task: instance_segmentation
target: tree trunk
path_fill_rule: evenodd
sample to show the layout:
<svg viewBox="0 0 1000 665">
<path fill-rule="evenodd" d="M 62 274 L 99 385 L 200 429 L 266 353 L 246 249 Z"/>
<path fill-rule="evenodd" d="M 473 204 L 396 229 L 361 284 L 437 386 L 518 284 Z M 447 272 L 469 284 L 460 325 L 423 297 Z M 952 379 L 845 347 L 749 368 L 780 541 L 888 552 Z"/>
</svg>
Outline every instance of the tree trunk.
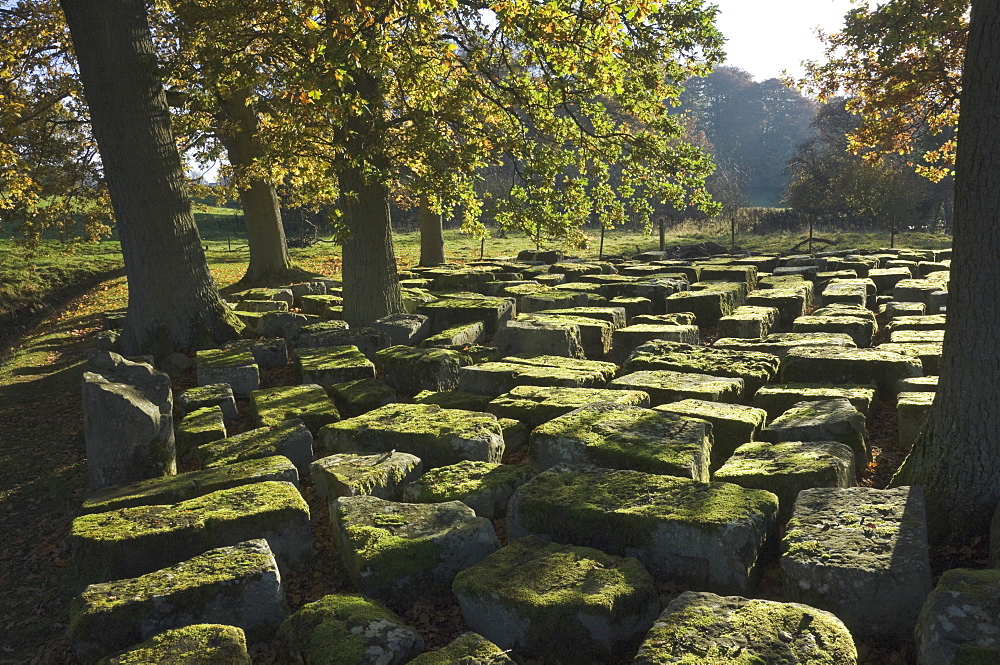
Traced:
<svg viewBox="0 0 1000 665">
<path fill-rule="evenodd" d="M 971 537 L 988 535 L 990 519 L 1000 498 L 1000 350 L 996 344 L 1000 331 L 1000 201 L 1000 136 L 996 132 L 996 114 L 1000 104 L 1000 43 L 995 36 L 1000 33 L 1000 2 L 974 0 L 963 76 L 955 182 L 955 217 L 947 326 L 938 389 L 930 415 L 914 447 L 893 480 L 893 485 L 923 485 L 927 496 L 928 524 L 933 542 L 967 542 Z"/>
<path fill-rule="evenodd" d="M 420 258 L 419 265 L 426 267 L 437 266 L 445 263 L 443 228 L 443 215 L 432 211 L 426 201 L 422 201 L 419 210 L 420 236 Z"/>
<path fill-rule="evenodd" d="M 181 162 L 170 128 L 167 100 L 157 73 L 157 65 L 143 0 L 61 0 L 75 47 L 81 77 L 117 221 L 129 290 L 128 312 L 122 342 L 126 354 L 151 353 L 159 358 L 173 351 L 209 346 L 237 336 L 242 325 L 222 302 L 209 271 L 191 209 Z"/>
<path fill-rule="evenodd" d="M 251 261 L 241 282 L 255 284 L 283 278 L 289 275 L 292 265 L 288 252 L 277 195 L 272 184 L 260 178 L 251 178 L 245 187 L 238 188 L 243 209 Z M 249 168 L 262 152 L 256 136 L 259 128 L 257 114 L 249 102 L 247 91 L 241 91 L 221 100 L 222 114 L 220 119 L 225 121 L 220 134 L 227 151 L 230 163 L 237 168 Z"/>
<path fill-rule="evenodd" d="M 341 205 L 349 234 L 343 245 L 342 270 L 344 295 L 343 308 L 343 319 L 353 328 L 367 325 L 384 316 L 404 311 L 393 246 L 387 190 L 384 185 L 366 180 L 359 167 L 351 165 L 344 168 L 340 175 Z"/>
</svg>

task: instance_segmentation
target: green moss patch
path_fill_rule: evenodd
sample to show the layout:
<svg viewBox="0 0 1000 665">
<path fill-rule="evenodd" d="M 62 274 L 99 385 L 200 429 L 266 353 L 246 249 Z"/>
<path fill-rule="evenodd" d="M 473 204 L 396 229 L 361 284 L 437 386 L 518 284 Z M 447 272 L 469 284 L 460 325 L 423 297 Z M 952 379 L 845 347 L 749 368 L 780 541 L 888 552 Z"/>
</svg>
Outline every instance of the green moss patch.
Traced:
<svg viewBox="0 0 1000 665">
<path fill-rule="evenodd" d="M 314 435 L 324 425 L 340 420 L 340 414 L 321 386 L 314 384 L 292 386 L 282 386 L 253 391 L 250 396 L 251 409 L 256 425 L 274 427 L 287 420 L 300 419 Z"/>
<path fill-rule="evenodd" d="M 518 386 L 491 401 L 488 406 L 488 411 L 499 417 L 518 420 L 531 428 L 583 406 L 596 402 L 608 402 L 636 406 L 649 406 L 649 395 L 637 390 L 622 390 L 582 388 Z"/>
<path fill-rule="evenodd" d="M 144 642 L 121 653 L 101 660 L 98 665 L 148 665 L 152 663 L 159 665 L 251 665 L 251 660 L 247 650 L 244 632 L 240 628 L 215 624 L 198 624 L 165 631 Z"/>
</svg>

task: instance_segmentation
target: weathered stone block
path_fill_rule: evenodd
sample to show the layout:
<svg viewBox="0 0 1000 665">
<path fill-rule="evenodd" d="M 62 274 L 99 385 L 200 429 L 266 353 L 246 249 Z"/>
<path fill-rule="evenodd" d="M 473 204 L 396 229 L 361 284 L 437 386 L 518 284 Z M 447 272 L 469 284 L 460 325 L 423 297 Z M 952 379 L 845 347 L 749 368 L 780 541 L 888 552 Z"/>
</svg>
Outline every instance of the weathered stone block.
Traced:
<svg viewBox="0 0 1000 665">
<path fill-rule="evenodd" d="M 195 410 L 183 417 L 177 425 L 175 433 L 175 441 L 177 452 L 177 458 L 184 460 L 197 446 L 220 439 L 225 438 L 227 434 L 221 407 L 217 406 L 210 406 Z"/>
<path fill-rule="evenodd" d="M 725 597 L 709 593 L 688 591 L 670 602 L 647 635 L 632 665 L 727 663 L 802 665 L 824 664 L 835 665 L 857 665 L 857 652 L 851 634 L 835 615 L 805 605 L 731 596 Z"/>
<path fill-rule="evenodd" d="M 428 337 L 420 342 L 420 347 L 439 347 L 466 346 L 482 342 L 484 337 L 484 327 L 482 321 L 475 321 L 470 323 L 458 325 L 444 330 L 435 335 Z"/>
<path fill-rule="evenodd" d="M 375 359 L 376 367 L 381 371 L 384 382 L 399 393 L 405 395 L 413 395 L 423 390 L 442 391 L 453 390 L 457 387 L 459 378 L 459 368 L 470 360 L 459 352 L 440 348 L 415 348 L 407 346 L 393 346 L 378 352 Z"/>
<path fill-rule="evenodd" d="M 920 430 L 929 416 L 936 392 L 930 391 L 920 391 L 916 392 L 900 392 L 897 396 L 898 443 L 904 449 L 909 449 L 915 443 Z"/>
<path fill-rule="evenodd" d="M 816 332 L 835 333 L 841 333 L 849 335 L 858 347 L 866 348 L 872 346 L 876 329 L 873 321 L 866 318 L 847 316 L 803 316 L 795 319 L 792 325 L 792 331 L 796 333 Z"/>
<path fill-rule="evenodd" d="M 516 541 L 491 555 L 477 565 L 458 574 L 453 585 L 466 624 L 504 649 L 511 649 L 520 656 L 563 658 L 571 652 L 574 663 L 606 663 L 619 660 L 633 649 L 658 612 L 658 594 L 652 578 L 637 560 L 609 555 L 590 548 L 554 544 L 530 537 Z"/>
<path fill-rule="evenodd" d="M 718 329 L 720 337 L 737 338 L 761 339 L 767 336 L 778 321 L 778 310 L 773 307 L 767 307 L 748 305 L 737 308 L 732 314 L 719 318 Z"/>
<path fill-rule="evenodd" d="M 709 463 L 712 447 L 712 427 L 704 421 L 634 406 L 598 402 L 580 408 L 542 424 L 532 431 L 529 442 L 529 453 L 534 469 L 544 470 L 561 463 L 588 464 L 610 469 L 630 469 L 649 473 L 673 475 L 707 482 L 709 478 Z"/>
<path fill-rule="evenodd" d="M 615 330 L 626 325 L 626 313 L 624 307 L 591 307 L 562 308 L 548 309 L 537 312 L 537 314 L 544 315 L 565 315 L 579 317 L 591 318 L 610 323 Z"/>
<path fill-rule="evenodd" d="M 514 316 L 514 300 L 509 298 L 485 298 L 450 298 L 422 304 L 418 307 L 418 312 L 430 318 L 432 332 L 437 333 L 461 324 L 466 324 L 478 321 L 483 323 L 486 337 L 493 337 L 500 325 Z"/>
<path fill-rule="evenodd" d="M 402 605 L 426 594 L 446 592 L 458 572 L 474 565 L 500 547 L 491 522 L 485 518 L 476 517 L 472 509 L 457 501 L 433 504 L 396 503 L 369 496 L 339 497 L 331 502 L 331 517 L 339 552 L 354 586 L 364 594 L 387 602 Z"/>
<path fill-rule="evenodd" d="M 388 500 L 400 500 L 404 486 L 420 477 L 423 471 L 421 459 L 407 453 L 394 452 L 369 455 L 344 453 L 323 457 L 310 465 L 310 476 L 315 484 L 317 496 L 321 498 L 335 498 L 341 496 L 371 495 Z"/>
<path fill-rule="evenodd" d="M 536 321 L 547 322 L 559 325 L 573 325 L 579 329 L 580 341 L 584 354 L 588 358 L 602 358 L 611 350 L 613 327 L 612 323 L 589 317 L 565 315 L 552 315 L 539 313 L 537 314 L 527 314 L 519 317 L 518 321 Z"/>
<path fill-rule="evenodd" d="M 165 631 L 142 643 L 100 661 L 97 665 L 132 665 L 144 663 L 155 663 L 159 665 L 251 665 L 251 659 L 248 653 L 244 631 L 238 627 L 215 624 L 197 624 Z"/>
<path fill-rule="evenodd" d="M 923 493 L 919 487 L 901 487 L 887 490 L 866 488 L 810 489 L 799 492 L 783 543 L 780 564 L 784 579 L 784 592 L 789 599 L 833 612 L 845 623 L 855 636 L 861 638 L 876 634 L 907 636 L 913 631 L 921 607 L 931 587 Z"/>
<path fill-rule="evenodd" d="M 322 426 L 340 420 L 340 415 L 335 406 L 321 386 L 314 384 L 292 386 L 281 386 L 252 392 L 250 396 L 251 410 L 255 426 L 260 427 L 274 427 L 288 420 L 300 419 L 314 436 Z"/>
<path fill-rule="evenodd" d="M 334 346 L 296 349 L 295 362 L 299 382 L 326 386 L 368 378 L 375 378 L 375 365 L 355 346 Z"/>
<path fill-rule="evenodd" d="M 777 374 L 779 359 L 771 354 L 691 345 L 664 341 L 654 341 L 637 347 L 621 370 L 627 373 L 645 370 L 664 370 L 742 379 L 746 395 L 751 395 L 761 386 L 773 379 Z"/>
<path fill-rule="evenodd" d="M 766 490 L 776 495 L 779 500 L 778 520 L 783 523 L 790 518 L 795 500 L 801 490 L 816 487 L 852 487 L 856 485 L 856 476 L 854 454 L 850 447 L 842 443 L 818 441 L 802 442 L 796 441 L 779 443 L 754 442 L 741 445 L 720 469 L 714 473 L 713 480 L 732 483 L 748 488 Z"/>
<path fill-rule="evenodd" d="M 403 501 L 415 503 L 439 503 L 451 501 L 460 501 L 474 510 L 477 516 L 496 520 L 505 516 L 509 500 L 516 488 L 528 480 L 533 474 L 530 468 L 523 465 L 509 465 L 486 462 L 463 461 L 456 464 L 430 470 L 407 484 L 403 490 Z"/>
<path fill-rule="evenodd" d="M 232 389 L 228 384 L 220 383 L 191 388 L 182 392 L 178 395 L 177 404 L 183 416 L 197 409 L 213 406 L 217 406 L 222 409 L 224 419 L 235 419 L 239 418 Z"/>
<path fill-rule="evenodd" d="M 414 345 L 419 343 L 430 335 L 430 319 L 422 314 L 411 314 L 401 313 L 387 316 L 373 322 L 372 327 L 386 335 L 389 345 Z"/>
<path fill-rule="evenodd" d="M 504 357 L 501 361 L 465 366 L 459 369 L 459 390 L 468 393 L 497 396 L 523 385 L 554 386 L 581 388 L 601 388 L 617 373 L 617 366 L 607 362 L 567 358 L 545 355 L 535 356 L 525 355 Z"/>
<path fill-rule="evenodd" d="M 251 353 L 247 351 L 235 350 L 208 349 L 196 352 L 197 381 L 199 386 L 205 386 L 220 383 L 228 384 L 236 397 L 246 398 L 254 390 L 259 389 L 259 369 Z"/>
<path fill-rule="evenodd" d="M 847 399 L 866 419 L 871 416 L 875 401 L 875 388 L 871 386 L 859 386 L 819 384 L 815 383 L 801 383 L 764 386 L 754 395 L 753 402 L 754 406 L 765 410 L 769 420 L 773 420 L 800 402 L 817 401 L 839 398 Z"/>
<path fill-rule="evenodd" d="M 168 375 L 142 363 L 133 363 L 112 352 L 94 350 L 88 360 L 89 371 L 83 372 L 83 414 L 89 488 L 93 490 L 112 485 L 127 483 L 146 478 L 168 475 L 176 473 L 176 454 L 172 415 L 172 394 Z"/>
<path fill-rule="evenodd" d="M 711 470 L 716 470 L 727 460 L 738 447 L 757 438 L 766 420 L 766 412 L 758 408 L 742 405 L 695 399 L 686 399 L 656 406 L 655 410 L 703 420 L 710 424 L 712 433 Z"/>
<path fill-rule="evenodd" d="M 484 413 L 442 408 L 433 404 L 391 404 L 358 416 L 325 426 L 319 433 L 319 448 L 326 454 L 347 452 L 382 453 L 397 450 L 417 456 L 429 468 L 451 464 L 464 460 L 500 462 L 504 449 L 502 431 L 494 415 Z"/>
<path fill-rule="evenodd" d="M 299 662 L 305 665 L 332 665 L 342 663 L 346 665 L 402 665 L 423 651 L 424 643 L 418 632 L 404 623 L 400 617 L 377 602 L 359 595 L 333 594 L 305 605 L 285 620 L 277 634 L 289 662 Z"/>
<path fill-rule="evenodd" d="M 422 655 L 409 662 L 409 665 L 516 665 L 514 661 L 507 656 L 505 651 L 485 638 L 473 632 L 468 632 L 461 635 L 443 648 Z"/>
<path fill-rule="evenodd" d="M 858 471 L 865 469 L 871 460 L 865 418 L 845 397 L 832 399 L 800 402 L 773 420 L 761 433 L 761 439 L 774 443 L 780 443 L 792 441 L 835 441 L 847 445 L 853 452 Z"/>
<path fill-rule="evenodd" d="M 726 403 L 737 402 L 743 393 L 743 379 L 712 376 L 701 374 L 662 370 L 634 371 L 608 383 L 608 389 L 639 390 L 650 395 L 650 403 L 654 406 L 690 398 Z"/>
<path fill-rule="evenodd" d="M 894 394 L 896 383 L 899 379 L 920 376 L 924 374 L 920 360 L 880 349 L 840 349 L 828 347 L 812 347 L 792 350 L 781 360 L 780 379 L 786 383 L 797 383 L 814 382 L 821 376 L 826 383 L 863 385 L 873 383 L 883 394 Z"/>
<path fill-rule="evenodd" d="M 613 334 L 614 357 L 623 362 L 638 347 L 651 341 L 660 340 L 691 344 L 698 344 L 700 339 L 698 325 L 670 325 L 634 324 L 615 330 Z"/>
<path fill-rule="evenodd" d="M 919 360 L 924 375 L 936 375 L 940 373 L 940 362 L 943 351 L 943 342 L 886 342 L 877 347 L 880 351 L 893 353 Z"/>
<path fill-rule="evenodd" d="M 715 326 L 721 317 L 730 315 L 743 303 L 735 292 L 719 290 L 700 290 L 696 291 L 684 291 L 672 294 L 666 300 L 666 313 L 679 312 L 691 312 L 695 314 L 699 326 Z"/>
<path fill-rule="evenodd" d="M 499 328 L 494 339 L 494 344 L 502 354 L 536 354 L 558 356 L 573 358 L 583 358 L 585 354 L 580 337 L 580 330 L 576 324 L 548 319 L 535 319 L 508 321 Z"/>
<path fill-rule="evenodd" d="M 794 349 L 813 347 L 856 348 L 855 342 L 849 335 L 841 333 L 827 333 L 809 332 L 799 333 L 788 332 L 784 333 L 773 333 L 760 340 L 733 338 L 721 338 L 715 341 L 714 348 L 735 351 L 747 351 L 770 354 L 780 359 Z"/>
<path fill-rule="evenodd" d="M 929 595 L 920 613 L 914 633 L 917 646 L 918 665 L 956 665 L 1000 662 L 1000 570 L 951 569 L 945 572 L 934 589 Z"/>
<path fill-rule="evenodd" d="M 76 656 L 84 663 L 92 663 L 100 658 L 150 638 L 166 630 L 198 623 L 216 623 L 241 628 L 251 640 L 268 640 L 287 615 L 287 608 L 276 562 L 266 540 L 260 539 L 211 550 L 175 565 L 140 577 L 90 585 L 72 602 L 69 634 Z"/>
<path fill-rule="evenodd" d="M 532 386 L 518 386 L 489 402 L 487 410 L 501 418 L 508 418 L 519 421 L 531 428 L 593 402 L 610 402 L 627 405 L 649 407 L 649 394 L 635 390 L 618 390 L 587 388 L 566 388 L 562 387 L 544 388 Z"/>
<path fill-rule="evenodd" d="M 559 465 L 534 477 L 516 491 L 508 508 L 508 535 L 511 539 L 533 534 L 559 542 L 580 544 L 617 555 L 634 556 L 642 562 L 658 580 L 671 580 L 682 586 L 693 586 L 721 592 L 751 590 L 756 566 L 764 547 L 765 537 L 774 525 L 779 499 L 770 492 L 746 489 L 729 483 L 705 483 L 682 478 L 622 470 L 610 470 L 584 466 Z"/>
<path fill-rule="evenodd" d="M 284 422 L 274 427 L 261 427 L 236 435 L 201 445 L 195 451 L 196 456 L 203 468 L 212 468 L 247 460 L 263 458 L 276 455 L 284 456 L 293 462 L 300 473 L 305 473 L 313 458 L 313 436 L 301 420 L 296 419 Z"/>
<path fill-rule="evenodd" d="M 383 382 L 373 378 L 366 378 L 335 384 L 329 387 L 329 393 L 342 414 L 351 417 L 359 415 L 396 401 L 396 392 Z"/>
</svg>

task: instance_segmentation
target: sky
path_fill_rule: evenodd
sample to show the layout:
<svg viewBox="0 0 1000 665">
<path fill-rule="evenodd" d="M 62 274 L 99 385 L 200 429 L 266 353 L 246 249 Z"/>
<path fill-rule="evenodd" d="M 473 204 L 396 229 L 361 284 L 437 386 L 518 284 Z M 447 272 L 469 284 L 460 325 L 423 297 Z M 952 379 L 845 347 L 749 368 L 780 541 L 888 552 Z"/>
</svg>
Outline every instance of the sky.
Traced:
<svg viewBox="0 0 1000 665">
<path fill-rule="evenodd" d="M 801 75 L 803 71 L 799 63 L 803 60 L 823 60 L 823 45 L 816 36 L 816 28 L 820 27 L 829 32 L 837 31 L 842 24 L 843 17 L 854 5 L 848 0 L 709 0 L 719 7 L 717 26 L 726 38 L 727 65 L 738 67 L 747 71 L 758 81 L 781 76 L 783 69 L 793 76 Z"/>
</svg>

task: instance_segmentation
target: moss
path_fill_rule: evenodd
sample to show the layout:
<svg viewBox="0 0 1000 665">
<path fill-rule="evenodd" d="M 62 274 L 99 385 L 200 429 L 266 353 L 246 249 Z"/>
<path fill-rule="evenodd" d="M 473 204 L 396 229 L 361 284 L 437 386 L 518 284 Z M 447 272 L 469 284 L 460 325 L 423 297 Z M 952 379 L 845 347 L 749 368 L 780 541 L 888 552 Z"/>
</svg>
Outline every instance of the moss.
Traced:
<svg viewBox="0 0 1000 665">
<path fill-rule="evenodd" d="M 203 468 L 218 467 L 257 458 L 262 458 L 275 455 L 284 455 L 292 458 L 294 462 L 299 463 L 292 451 L 286 449 L 286 442 L 295 440 L 299 434 L 312 437 L 300 420 L 283 421 L 274 427 L 261 427 L 200 446 L 196 453 Z"/>
<path fill-rule="evenodd" d="M 252 354 L 248 351 L 237 349 L 226 350 L 216 349 L 205 350 L 197 351 L 196 356 L 196 365 L 199 367 L 211 368 L 238 367 L 246 366 L 255 364 Z"/>
<path fill-rule="evenodd" d="M 351 571 L 356 580 L 364 575 L 366 587 L 392 586 L 399 582 L 404 582 L 407 578 L 429 572 L 441 559 L 443 548 L 437 543 L 429 539 L 407 538 L 394 535 L 389 529 L 363 525 L 352 525 L 345 528 L 345 536 L 353 551 L 352 557 L 355 563 L 355 570 Z"/>
<path fill-rule="evenodd" d="M 118 654 L 101 660 L 97 665 L 148 665 L 153 662 L 159 665 L 251 665 L 246 649 L 246 641 L 243 631 L 238 627 L 212 624 L 197 624 L 165 631 L 142 643 Z"/>
<path fill-rule="evenodd" d="M 411 665 L 460 665 L 467 663 L 478 665 L 498 665 L 513 663 L 499 647 L 477 634 L 469 632 L 460 636 L 444 647 L 435 651 L 423 654 L 408 663 Z"/>
<path fill-rule="evenodd" d="M 373 378 L 366 378 L 334 384 L 329 389 L 331 395 L 347 414 L 358 415 L 396 401 L 395 391 L 383 382 Z"/>
<path fill-rule="evenodd" d="M 1000 589 L 1000 569 L 952 569 L 944 573 L 940 579 L 934 593 L 947 592 L 953 592 L 981 602 L 995 603 Z"/>
<path fill-rule="evenodd" d="M 462 499 L 471 495 L 482 493 L 505 487 L 512 489 L 531 475 L 530 469 L 522 465 L 509 465 L 485 462 L 463 461 L 456 464 L 436 468 L 426 472 L 415 484 L 419 489 L 414 500 L 421 503 L 436 503 Z"/>
<path fill-rule="evenodd" d="M 414 395 L 413 403 L 424 404 L 434 404 L 449 409 L 460 409 L 472 411 L 484 411 L 491 397 L 484 395 L 455 391 L 432 391 L 426 390 Z"/>
</svg>

